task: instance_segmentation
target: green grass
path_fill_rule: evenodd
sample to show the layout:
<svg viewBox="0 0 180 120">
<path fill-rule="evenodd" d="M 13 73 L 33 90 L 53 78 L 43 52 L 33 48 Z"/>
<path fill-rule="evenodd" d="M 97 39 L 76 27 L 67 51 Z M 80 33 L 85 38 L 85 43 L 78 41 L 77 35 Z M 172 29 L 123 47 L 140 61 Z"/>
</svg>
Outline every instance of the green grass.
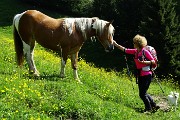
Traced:
<svg viewBox="0 0 180 120">
<path fill-rule="evenodd" d="M 0 29 L 1 34 L 0 39 L 1 39 L 0 44 L 1 55 L 0 64 L 0 99 L 0 119 L 66 119 L 70 118 L 75 119 L 101 119 L 106 120 L 113 119 L 111 120 L 130 119 L 139 119 L 137 120 L 145 119 L 149 120 L 154 119 L 165 119 L 169 118 L 176 119 L 180 117 L 179 112 L 179 108 L 175 113 L 172 111 L 166 112 L 163 110 L 161 110 L 156 113 L 150 115 L 146 115 L 139 112 L 144 107 L 142 102 L 138 96 L 138 89 L 136 84 L 131 82 L 130 81 L 124 72 L 116 73 L 115 71 L 107 72 L 102 68 L 96 68 L 92 65 L 87 64 L 84 60 L 79 60 L 79 74 L 80 78 L 83 83 L 82 85 L 77 83 L 73 78 L 70 60 L 68 60 L 66 68 L 66 78 L 62 79 L 58 77 L 60 70 L 60 58 L 56 55 L 52 53 L 46 51 L 37 44 L 35 52 L 35 61 L 38 69 L 41 74 L 40 78 L 31 78 L 28 74 L 27 66 L 26 63 L 22 69 L 21 69 L 16 66 L 15 59 L 15 55 L 12 36 L 12 29 L 12 26 L 2 27 Z M 149 90 L 150 93 L 156 96 L 166 96 L 167 94 L 162 94 L 162 93 L 159 87 L 156 83 L 152 83 L 152 84 Z M 169 93 L 171 90 L 175 90 L 175 88 L 171 87 L 172 84 L 168 83 L 163 83 L 163 88 L 165 91 L 165 93 Z M 156 102 L 162 102 L 157 100 Z M 134 87 L 133 90 L 132 83 Z M 180 89 L 176 89 L 178 91 Z"/>
<path fill-rule="evenodd" d="M 163 109 L 155 113 L 148 115 L 140 112 L 144 108 L 143 104 L 138 95 L 138 89 L 134 77 L 132 82 L 130 81 L 126 74 L 126 70 L 119 72 L 112 71 L 108 72 L 102 68 L 97 68 L 92 64 L 87 64 L 86 61 L 81 59 L 78 64 L 79 76 L 83 84 L 79 84 L 74 80 L 69 59 L 66 67 L 66 78 L 63 79 L 59 78 L 60 68 L 60 58 L 56 55 L 50 52 L 48 52 L 43 48 L 37 44 L 35 51 L 35 57 L 34 57 L 37 68 L 41 74 L 38 78 L 29 77 L 26 63 L 22 69 L 18 68 L 15 62 L 15 56 L 12 33 L 12 26 L 8 22 L 4 21 L 0 28 L 0 93 L 0 119 L 5 120 L 18 120 L 22 119 L 27 120 L 43 120 L 66 119 L 93 120 L 158 120 L 162 119 L 163 120 L 169 119 L 173 120 L 180 119 L 180 112 L 179 108 L 175 113 L 172 109 L 168 111 Z M 154 96 L 163 98 L 166 97 L 169 92 L 175 90 L 180 92 L 180 90 L 170 81 L 161 83 L 165 94 L 162 94 L 161 89 L 155 81 L 152 83 L 149 89 L 149 93 Z M 13 10 L 7 10 L 5 14 L 9 14 L 8 19 L 13 18 L 12 14 Z M 163 102 L 162 99 L 156 99 L 157 104 Z M 4 11 L 0 11 L 0 15 L 5 15 Z M 4 0 L 2 0 L 2 3 L 8 3 Z M 19 8 L 22 4 L 18 4 Z M 29 6 L 25 6 L 26 8 L 30 8 Z M 26 9 L 22 7 L 21 9 Z M 134 88 L 133 90 L 132 83 Z"/>
</svg>

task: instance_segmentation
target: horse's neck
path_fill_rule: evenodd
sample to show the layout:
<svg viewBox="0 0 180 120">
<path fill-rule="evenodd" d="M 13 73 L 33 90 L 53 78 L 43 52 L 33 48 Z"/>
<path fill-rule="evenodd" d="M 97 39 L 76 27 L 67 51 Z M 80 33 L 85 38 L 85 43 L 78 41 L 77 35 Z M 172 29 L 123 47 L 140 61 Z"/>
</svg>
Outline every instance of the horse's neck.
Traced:
<svg viewBox="0 0 180 120">
<path fill-rule="evenodd" d="M 63 23 L 66 27 L 68 30 L 70 35 L 71 33 L 72 35 L 73 30 L 79 31 L 79 33 L 81 33 L 84 39 L 85 40 L 91 37 L 96 35 L 96 30 L 92 28 L 92 18 L 66 18 L 65 20 L 64 18 L 64 23 Z M 73 29 L 73 27 L 75 24 L 75 29 Z"/>
<path fill-rule="evenodd" d="M 92 28 L 92 18 L 76 18 L 75 22 L 76 24 L 77 29 L 80 30 L 85 40 L 91 37 L 96 35 L 96 30 Z"/>
</svg>

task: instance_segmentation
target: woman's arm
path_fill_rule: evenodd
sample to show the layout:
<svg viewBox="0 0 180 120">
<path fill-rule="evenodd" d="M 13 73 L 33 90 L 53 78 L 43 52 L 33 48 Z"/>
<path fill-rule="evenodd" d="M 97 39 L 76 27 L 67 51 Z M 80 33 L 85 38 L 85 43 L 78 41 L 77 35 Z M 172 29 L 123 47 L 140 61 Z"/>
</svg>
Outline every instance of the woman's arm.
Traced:
<svg viewBox="0 0 180 120">
<path fill-rule="evenodd" d="M 148 60 L 145 61 L 145 60 L 140 61 L 139 59 L 140 64 L 141 63 L 148 65 L 154 65 L 155 64 L 155 60 L 154 59 L 150 53 L 151 52 L 149 52 L 145 50 L 144 52 L 145 56 Z"/>
<path fill-rule="evenodd" d="M 143 60 L 143 61 L 138 60 L 139 62 L 147 65 L 151 65 L 155 64 L 155 61 L 154 60 L 146 61 Z"/>
<path fill-rule="evenodd" d="M 125 51 L 125 47 L 122 46 L 116 43 L 116 41 L 113 41 L 114 46 L 115 46 L 119 49 L 124 52 Z"/>
</svg>

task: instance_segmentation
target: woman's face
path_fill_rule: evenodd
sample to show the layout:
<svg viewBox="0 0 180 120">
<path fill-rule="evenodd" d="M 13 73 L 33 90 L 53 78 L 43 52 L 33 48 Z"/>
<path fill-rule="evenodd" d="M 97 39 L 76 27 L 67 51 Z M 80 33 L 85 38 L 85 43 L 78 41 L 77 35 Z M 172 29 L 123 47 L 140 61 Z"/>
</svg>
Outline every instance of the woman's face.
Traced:
<svg viewBox="0 0 180 120">
<path fill-rule="evenodd" d="M 133 41 L 134 47 L 134 48 L 138 48 L 138 47 L 137 43 Z"/>
</svg>

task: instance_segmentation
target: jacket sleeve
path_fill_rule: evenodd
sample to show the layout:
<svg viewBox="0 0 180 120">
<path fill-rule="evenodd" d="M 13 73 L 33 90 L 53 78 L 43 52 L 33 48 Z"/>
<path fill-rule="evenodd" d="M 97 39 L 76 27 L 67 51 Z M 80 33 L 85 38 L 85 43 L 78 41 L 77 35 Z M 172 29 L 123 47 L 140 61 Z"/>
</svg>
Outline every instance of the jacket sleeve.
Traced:
<svg viewBox="0 0 180 120">
<path fill-rule="evenodd" d="M 137 50 L 138 49 L 132 49 L 126 48 L 125 51 L 125 53 L 130 54 L 135 54 Z"/>
</svg>

